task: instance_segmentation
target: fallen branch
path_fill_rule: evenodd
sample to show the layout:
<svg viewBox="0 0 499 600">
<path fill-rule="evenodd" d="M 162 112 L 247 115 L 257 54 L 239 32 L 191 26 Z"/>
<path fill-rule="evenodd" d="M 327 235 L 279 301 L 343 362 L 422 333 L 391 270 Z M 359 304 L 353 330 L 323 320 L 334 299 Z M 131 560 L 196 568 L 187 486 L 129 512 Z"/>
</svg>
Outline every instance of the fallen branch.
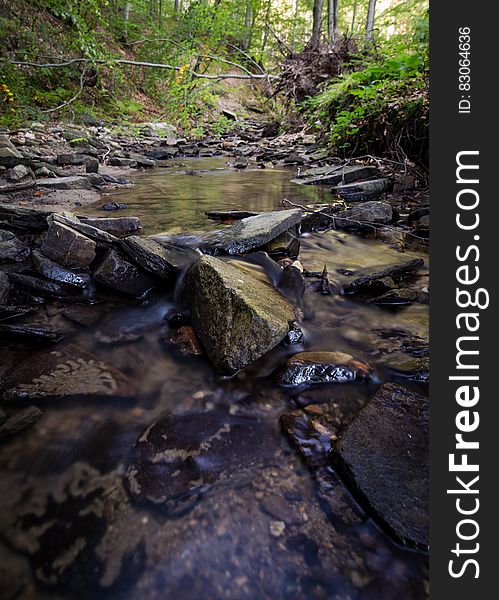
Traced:
<svg viewBox="0 0 499 600">
<path fill-rule="evenodd" d="M 39 68 L 60 68 L 70 66 L 76 64 L 85 64 L 89 63 L 94 64 L 110 65 L 117 64 L 172 70 L 179 72 L 181 67 L 164 63 L 155 63 L 140 61 L 135 61 L 124 59 L 111 59 L 107 60 L 99 59 L 73 58 L 57 63 L 39 63 L 27 61 L 1 60 L 0 63 L 7 63 L 15 65 Z M 277 77 L 267 74 L 254 74 L 250 73 L 244 74 L 235 73 L 207 74 L 199 73 L 191 69 L 186 70 L 195 78 L 215 80 L 230 79 L 241 79 L 245 80 L 258 79 L 274 79 Z"/>
</svg>

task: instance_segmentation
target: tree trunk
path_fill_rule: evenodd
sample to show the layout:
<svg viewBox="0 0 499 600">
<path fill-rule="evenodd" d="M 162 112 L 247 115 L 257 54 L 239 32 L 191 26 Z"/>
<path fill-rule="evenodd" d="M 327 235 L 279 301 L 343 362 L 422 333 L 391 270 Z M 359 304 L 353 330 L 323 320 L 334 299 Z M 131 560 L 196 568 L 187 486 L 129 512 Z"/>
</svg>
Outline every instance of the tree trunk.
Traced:
<svg viewBox="0 0 499 600">
<path fill-rule="evenodd" d="M 294 16 L 292 34 L 291 45 L 291 49 L 294 53 L 296 41 L 296 35 L 297 23 L 299 12 L 299 0 L 295 0 L 295 12 Z"/>
<path fill-rule="evenodd" d="M 352 18 L 350 33 L 353 36 L 355 28 L 356 17 L 357 5 L 357 1 L 354 1 L 353 7 Z"/>
<path fill-rule="evenodd" d="M 323 0 L 314 0 L 313 15 L 313 27 L 311 40 L 310 45 L 314 50 L 319 46 L 321 34 L 322 22 Z"/>
<path fill-rule="evenodd" d="M 368 44 L 373 41 L 374 33 L 375 12 L 376 6 L 376 0 L 369 0 L 366 27 L 366 41 Z"/>
<path fill-rule="evenodd" d="M 328 12 L 328 37 L 329 41 L 333 44 L 335 43 L 337 33 L 338 25 L 338 0 L 328 0 L 328 6 L 327 4 Z"/>
</svg>

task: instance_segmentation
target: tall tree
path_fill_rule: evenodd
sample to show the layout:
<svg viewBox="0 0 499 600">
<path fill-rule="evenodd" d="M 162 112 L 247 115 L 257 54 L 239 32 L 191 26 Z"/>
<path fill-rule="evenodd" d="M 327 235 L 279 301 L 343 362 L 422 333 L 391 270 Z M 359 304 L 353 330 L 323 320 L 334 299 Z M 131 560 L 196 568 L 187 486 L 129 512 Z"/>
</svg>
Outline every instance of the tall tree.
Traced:
<svg viewBox="0 0 499 600">
<path fill-rule="evenodd" d="M 373 40 L 374 34 L 375 11 L 376 7 L 376 0 L 369 0 L 367 16 L 366 27 L 366 41 L 368 44 Z"/>
<path fill-rule="evenodd" d="M 338 27 L 338 0 L 328 0 L 328 6 L 327 4 L 328 12 L 328 38 L 330 42 L 334 44 L 336 38 Z"/>
<path fill-rule="evenodd" d="M 316 48 L 319 46 L 321 34 L 322 26 L 322 20 L 323 4 L 324 0 L 314 0 L 313 13 L 313 25 L 312 36 L 310 41 L 310 45 L 312 48 Z"/>
</svg>

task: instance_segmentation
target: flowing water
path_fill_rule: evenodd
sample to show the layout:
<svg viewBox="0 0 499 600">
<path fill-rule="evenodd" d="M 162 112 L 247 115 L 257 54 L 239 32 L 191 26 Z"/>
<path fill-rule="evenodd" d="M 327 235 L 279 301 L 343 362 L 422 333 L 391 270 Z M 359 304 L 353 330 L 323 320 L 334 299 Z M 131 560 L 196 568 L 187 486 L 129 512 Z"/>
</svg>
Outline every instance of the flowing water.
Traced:
<svg viewBox="0 0 499 600">
<path fill-rule="evenodd" d="M 1 489 L 7 508 L 0 519 L 6 568 L 26 584 L 22 598 L 248 598 L 417 599 L 426 597 L 426 555 L 397 545 L 368 514 L 347 518 L 327 497 L 339 493 L 348 506 L 352 497 L 331 469 L 311 471 L 279 428 L 279 416 L 297 407 L 296 392 L 276 388 L 269 376 L 287 355 L 302 350 L 340 350 L 377 365 L 381 378 L 389 378 L 392 367 L 414 357 L 427 341 L 428 310 L 421 304 L 389 310 L 338 295 L 322 296 L 311 286 L 305 294 L 304 344 L 296 348 L 279 348 L 233 378 L 219 378 L 204 358 L 180 356 L 171 346 L 165 316 L 175 305 L 174 294 L 157 294 L 142 304 L 110 302 L 96 308 L 96 319 L 72 333 L 69 341 L 123 372 L 140 388 L 134 400 L 39 402 L 44 414 L 37 424 L 0 447 Z M 283 197 L 300 204 L 322 202 L 323 191 L 290 183 L 290 169 L 234 171 L 222 158 L 175 161 L 170 168 L 134 175 L 135 187 L 110 192 L 104 200 L 125 203 L 130 207 L 119 215 L 139 215 L 146 235 L 194 237 L 221 226 L 206 218 L 205 210 L 243 209 L 257 212 L 280 209 Z M 213 410 L 224 429 L 227 416 L 238 411 L 257 418 L 263 430 L 257 433 L 258 460 L 232 459 L 224 448 L 213 460 L 221 462 L 209 490 L 183 500 L 169 512 L 131 500 L 122 482 L 137 438 L 163 411 L 189 416 L 194 431 L 201 413 Z M 336 231 L 302 236 L 300 260 L 308 271 L 321 271 L 326 264 L 332 282 L 340 285 L 360 269 L 404 262 L 418 255 L 410 252 L 402 254 L 384 244 Z M 375 389 L 368 385 L 327 385 L 310 392 L 315 407 L 332 398 L 340 405 L 337 425 L 342 426 L 341 413 L 352 416 Z M 428 286 L 428 271 L 424 268 L 412 285 L 420 290 Z M 257 277 L 273 279 L 264 267 L 247 263 Z M 82 213 L 104 216 L 98 207 L 88 207 Z M 413 350 L 407 356 L 404 344 Z"/>
</svg>

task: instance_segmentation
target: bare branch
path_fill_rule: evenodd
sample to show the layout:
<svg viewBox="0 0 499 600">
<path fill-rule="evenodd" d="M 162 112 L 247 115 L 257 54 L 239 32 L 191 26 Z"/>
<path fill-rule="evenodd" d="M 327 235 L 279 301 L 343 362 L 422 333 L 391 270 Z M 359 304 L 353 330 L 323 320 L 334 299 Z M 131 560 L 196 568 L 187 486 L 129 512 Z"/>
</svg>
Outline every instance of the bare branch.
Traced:
<svg viewBox="0 0 499 600">
<path fill-rule="evenodd" d="M 8 62 L 15 65 L 32 67 L 37 68 L 58 68 L 78 64 L 86 63 L 108 65 L 117 64 L 173 70 L 179 72 L 181 67 L 164 63 L 155 63 L 140 61 L 135 61 L 124 59 L 111 59 L 107 60 L 97 59 L 73 58 L 57 63 L 40 63 L 25 61 L 1 60 L 2 63 Z M 211 74 L 204 74 L 198 73 L 191 68 L 185 71 L 188 72 L 195 78 L 215 80 L 230 79 L 242 79 L 246 80 L 275 78 L 275 76 L 264 74 L 254 74 L 247 72 L 248 74 L 233 73 Z"/>
<path fill-rule="evenodd" d="M 82 71 L 80 78 L 80 87 L 76 94 L 69 100 L 58 106 L 53 108 L 48 109 L 41 111 L 44 113 L 50 113 L 55 112 L 69 105 L 73 102 L 80 96 L 83 91 L 84 87 L 84 79 L 87 69 L 86 65 Z"/>
</svg>

